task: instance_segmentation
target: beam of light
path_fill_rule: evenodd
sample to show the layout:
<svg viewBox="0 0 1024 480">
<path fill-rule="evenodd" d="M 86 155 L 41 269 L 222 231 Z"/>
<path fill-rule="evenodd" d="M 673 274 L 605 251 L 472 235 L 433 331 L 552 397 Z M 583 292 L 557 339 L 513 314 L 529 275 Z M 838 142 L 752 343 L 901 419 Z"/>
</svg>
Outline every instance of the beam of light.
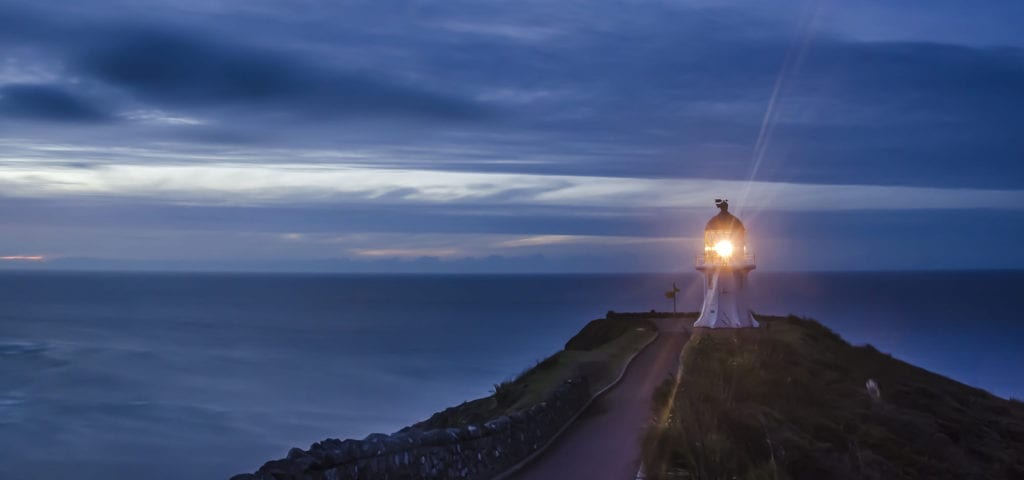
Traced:
<svg viewBox="0 0 1024 480">
<path fill-rule="evenodd" d="M 37 262 L 41 262 L 46 260 L 45 256 L 41 255 L 11 255 L 9 256 L 0 256 L 0 261 L 20 261 Z"/>
<path fill-rule="evenodd" d="M 751 171 L 739 202 L 737 210 L 742 217 L 745 212 L 751 187 L 757 176 L 763 162 L 765 154 L 770 143 L 777 121 L 777 105 L 791 78 L 797 76 L 802 65 L 813 36 L 821 8 L 820 2 L 815 2 L 814 9 L 803 23 L 800 34 L 787 52 L 774 84 L 773 89 L 764 113 L 759 131 L 753 150 Z M 758 204 L 760 209 L 765 205 Z"/>
</svg>

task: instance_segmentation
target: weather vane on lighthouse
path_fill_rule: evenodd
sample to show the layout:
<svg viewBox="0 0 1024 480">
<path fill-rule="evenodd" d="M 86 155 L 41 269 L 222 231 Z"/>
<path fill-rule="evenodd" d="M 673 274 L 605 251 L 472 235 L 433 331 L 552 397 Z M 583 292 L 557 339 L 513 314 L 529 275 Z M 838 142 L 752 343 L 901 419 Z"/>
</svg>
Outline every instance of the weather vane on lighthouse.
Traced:
<svg viewBox="0 0 1024 480">
<path fill-rule="evenodd" d="M 694 327 L 729 328 L 757 327 L 758 323 L 753 317 L 745 302 L 745 289 L 749 272 L 755 268 L 754 256 L 747 252 L 745 240 L 745 228 L 738 218 L 728 212 L 728 200 L 716 199 L 715 204 L 721 211 L 708 222 L 705 230 L 703 255 L 698 255 L 696 262 L 696 269 L 704 274 L 704 300 L 698 320 L 694 323 Z"/>
</svg>

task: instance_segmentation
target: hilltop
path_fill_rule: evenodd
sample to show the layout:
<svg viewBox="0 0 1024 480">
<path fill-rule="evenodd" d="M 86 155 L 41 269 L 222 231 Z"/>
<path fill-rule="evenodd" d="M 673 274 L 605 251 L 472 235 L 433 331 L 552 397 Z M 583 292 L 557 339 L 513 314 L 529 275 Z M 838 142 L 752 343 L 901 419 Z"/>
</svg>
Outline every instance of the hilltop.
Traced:
<svg viewBox="0 0 1024 480">
<path fill-rule="evenodd" d="M 567 342 L 563 350 L 537 362 L 513 378 L 493 385 L 492 395 L 463 403 L 436 413 L 429 418 L 404 429 L 456 428 L 483 422 L 496 417 L 529 407 L 544 399 L 551 391 L 570 378 L 580 378 L 586 381 L 590 394 L 600 390 L 614 379 L 630 356 L 649 342 L 657 329 L 656 325 L 647 318 L 616 318 L 592 320 Z"/>
<path fill-rule="evenodd" d="M 963 478 L 1024 479 L 1024 403 L 1004 399 L 898 360 L 869 346 L 852 346 L 822 324 L 801 317 L 759 317 L 763 328 L 736 330 L 698 330 L 684 349 L 679 377 L 665 382 L 654 397 L 654 410 L 659 419 L 644 438 L 644 460 L 650 479 L 959 479 Z M 879 388 L 872 393 L 866 384 L 870 379 Z"/>
</svg>

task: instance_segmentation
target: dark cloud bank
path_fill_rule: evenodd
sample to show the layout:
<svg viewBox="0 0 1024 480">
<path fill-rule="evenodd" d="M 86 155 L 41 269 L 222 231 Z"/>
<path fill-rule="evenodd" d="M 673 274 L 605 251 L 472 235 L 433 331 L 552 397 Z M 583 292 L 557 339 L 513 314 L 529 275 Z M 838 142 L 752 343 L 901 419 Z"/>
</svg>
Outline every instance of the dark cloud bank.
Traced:
<svg viewBox="0 0 1024 480">
<path fill-rule="evenodd" d="M 570 4 L 563 10 L 537 7 L 538 19 L 522 8 L 513 15 L 498 6 L 465 11 L 423 9 L 416 16 L 349 6 L 315 19 L 275 8 L 277 23 L 259 15 L 215 16 L 182 15 L 170 22 L 97 14 L 75 23 L 57 11 L 9 6 L 0 24 L 14 27 L 1 40 L 63 65 L 63 75 L 76 81 L 6 86 L 1 115 L 7 119 L 107 122 L 126 109 L 159 109 L 210 120 L 208 138 L 267 140 L 264 131 L 281 142 L 344 148 L 352 143 L 393 145 L 408 140 L 408 131 L 428 128 L 434 135 L 417 135 L 467 144 L 513 159 L 545 151 L 552 161 L 510 167 L 465 159 L 437 159 L 438 168 L 664 177 L 745 178 L 750 172 L 751 147 L 786 55 L 804 52 L 785 78 L 760 179 L 820 183 L 853 183 L 1015 188 L 1024 183 L 1024 170 L 1016 166 L 1024 151 L 1018 128 L 1024 119 L 1024 53 L 1016 46 L 984 47 L 909 41 L 858 41 L 737 9 L 672 8 L 664 5 L 622 7 L 620 22 L 599 21 L 613 6 L 597 4 L 589 14 Z M 130 124 L 118 128 L 136 128 L 140 141 L 178 134 L 190 142 L 205 136 Z M 41 28 L 27 29 L 23 24 L 35 21 Z"/>
<path fill-rule="evenodd" d="M 106 122 L 111 120 L 111 115 L 106 111 L 71 93 L 60 87 L 52 85 L 26 84 L 7 84 L 0 87 L 0 116 L 18 119 L 60 122 Z"/>
</svg>

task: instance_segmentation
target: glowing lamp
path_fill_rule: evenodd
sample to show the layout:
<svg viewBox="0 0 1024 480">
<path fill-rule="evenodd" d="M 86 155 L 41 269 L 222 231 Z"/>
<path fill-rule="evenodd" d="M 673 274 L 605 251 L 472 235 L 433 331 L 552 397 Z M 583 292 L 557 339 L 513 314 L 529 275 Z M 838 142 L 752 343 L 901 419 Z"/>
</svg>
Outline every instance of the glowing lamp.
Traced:
<svg viewBox="0 0 1024 480">
<path fill-rule="evenodd" d="M 728 240 L 721 240 L 716 243 L 713 247 L 713 251 L 719 256 L 723 258 L 728 258 L 732 256 L 734 248 L 732 242 Z"/>
</svg>

